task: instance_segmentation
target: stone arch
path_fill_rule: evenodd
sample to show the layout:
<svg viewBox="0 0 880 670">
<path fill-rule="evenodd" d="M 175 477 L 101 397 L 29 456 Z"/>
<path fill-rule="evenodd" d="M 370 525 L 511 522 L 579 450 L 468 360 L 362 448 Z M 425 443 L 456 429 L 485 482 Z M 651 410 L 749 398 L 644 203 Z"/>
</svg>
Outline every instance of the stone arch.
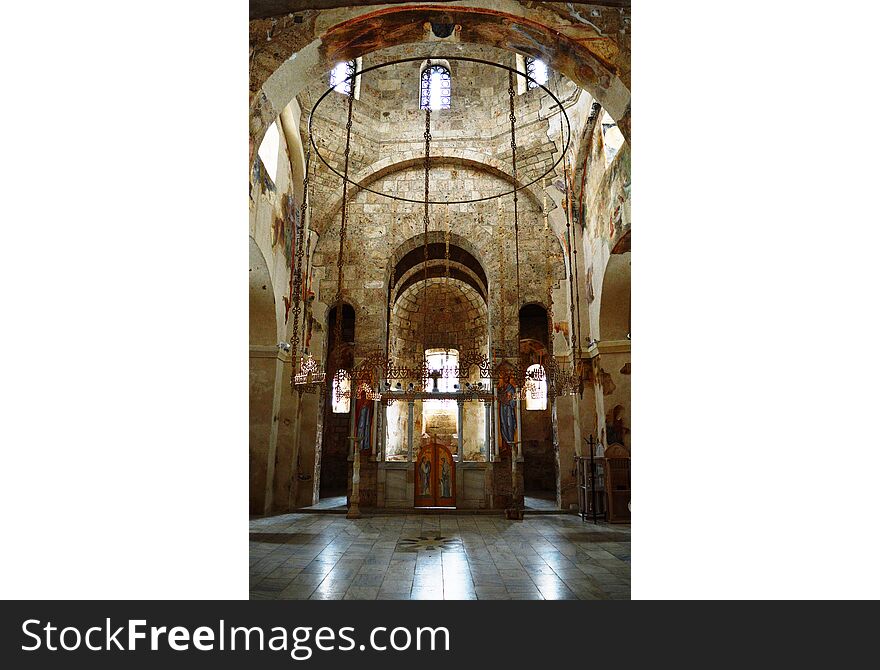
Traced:
<svg viewBox="0 0 880 670">
<path fill-rule="evenodd" d="M 342 364 L 349 367 L 353 366 L 354 345 L 357 326 L 357 310 L 349 301 L 343 300 L 341 304 L 342 322 L 340 334 L 341 340 L 340 344 L 341 350 L 338 355 Z M 337 306 L 335 302 L 328 306 L 325 320 L 326 328 L 326 340 L 324 349 L 327 353 L 328 362 L 335 353 L 334 348 L 335 328 L 337 316 Z M 328 375 L 333 373 L 328 370 Z"/>
<path fill-rule="evenodd" d="M 510 166 L 503 165 L 501 161 L 481 153 L 470 150 L 458 150 L 447 147 L 444 154 L 431 157 L 431 167 L 451 166 L 467 168 L 480 172 L 484 172 L 515 187 L 523 186 L 522 180 L 515 180 L 507 171 Z M 410 150 L 410 156 L 402 159 L 398 156 L 381 158 L 350 178 L 361 187 L 368 186 L 390 175 L 417 167 L 423 168 L 424 156 L 415 150 Z M 341 183 L 328 199 L 329 203 L 320 220 L 315 223 L 315 230 L 321 233 L 335 220 L 341 210 L 343 189 Z M 536 183 L 519 191 L 539 210 L 544 202 L 538 192 Z M 348 202 L 354 200 L 360 193 L 360 189 L 349 187 L 348 192 Z M 548 211 L 555 209 L 556 205 L 551 200 L 548 204 Z"/>
<path fill-rule="evenodd" d="M 449 257 L 448 262 L 449 276 L 469 284 L 486 300 L 488 293 L 489 281 L 485 269 L 480 261 L 471 253 L 452 241 L 451 232 L 448 248 Z M 400 293 L 413 283 L 418 282 L 425 274 L 425 249 L 424 236 L 422 234 L 420 243 L 395 260 L 393 267 L 394 284 L 389 287 L 391 301 L 396 300 L 395 293 Z M 427 246 L 427 276 L 432 277 L 445 276 L 447 266 L 445 236 L 431 235 L 430 231 Z"/>
<path fill-rule="evenodd" d="M 425 241 L 424 234 L 417 234 L 400 243 L 391 254 L 387 266 L 386 277 L 390 279 L 391 269 L 408 253 L 423 246 Z M 483 275 L 486 276 L 486 264 L 480 252 L 470 240 L 454 232 L 449 232 L 449 238 L 450 246 L 455 246 L 462 250 L 475 260 L 483 270 Z M 445 232 L 437 230 L 433 231 L 429 230 L 427 236 L 428 244 L 445 243 Z"/>
<path fill-rule="evenodd" d="M 548 311 L 542 303 L 535 301 L 530 301 L 522 305 L 519 310 L 519 330 L 521 339 L 529 339 L 534 340 L 542 345 L 548 353 L 550 345 L 549 338 L 549 316 Z"/>
<path fill-rule="evenodd" d="M 403 289 L 392 306 L 389 331 L 389 352 L 397 364 L 417 365 L 423 358 L 427 349 L 455 349 L 461 355 L 476 350 L 487 355 L 489 338 L 488 307 L 483 296 L 471 284 L 454 278 L 434 277 L 425 282 L 418 281 Z M 458 444 L 449 434 L 456 431 L 455 406 L 451 401 L 417 401 L 413 415 L 415 436 L 427 434 L 447 445 L 455 454 L 458 450 Z M 462 441 L 465 455 L 471 459 L 481 452 L 485 434 L 485 411 L 481 403 L 464 403 L 462 410 Z M 400 411 L 400 403 L 395 403 L 388 414 L 389 436 L 389 454 L 394 458 L 401 457 L 404 452 L 405 417 Z M 457 380 L 460 384 L 480 381 L 478 366 L 471 366 L 469 377 L 462 377 Z M 423 325 L 427 329 L 423 336 Z"/>
<path fill-rule="evenodd" d="M 394 357 L 415 360 L 421 355 L 420 347 L 431 348 L 456 348 L 462 353 L 476 349 L 485 353 L 488 342 L 488 308 L 484 297 L 472 286 L 466 282 L 452 278 L 434 277 L 426 282 L 417 281 L 400 292 L 392 307 L 389 334 L 389 350 Z M 427 327 L 426 336 L 421 336 L 423 325 Z"/>
<path fill-rule="evenodd" d="M 334 330 L 336 317 L 336 304 L 331 304 L 325 317 L 327 362 L 325 388 L 323 396 L 324 403 L 321 410 L 323 414 L 321 440 L 316 446 L 316 458 L 319 462 L 316 472 L 315 489 L 318 493 L 318 497 L 339 496 L 345 493 L 348 476 L 348 467 L 350 414 L 333 413 L 333 377 L 337 368 L 352 369 L 354 362 L 354 353 L 353 344 L 356 334 L 356 309 L 346 301 L 342 301 L 342 326 L 340 350 L 336 352 L 334 342 Z"/>
<path fill-rule="evenodd" d="M 363 305 L 358 309 L 359 325 L 359 345 L 365 351 L 383 349 L 387 343 L 389 289 L 389 281 L 398 261 L 409 252 L 419 256 L 424 242 L 422 213 L 417 205 L 403 209 L 390 208 L 387 212 L 379 197 L 362 193 L 352 208 L 345 240 L 345 298 L 354 297 Z M 450 248 L 458 247 L 472 256 L 486 279 L 480 282 L 488 291 L 492 323 L 513 326 L 503 330 L 507 336 L 515 333 L 515 305 L 510 303 L 513 272 L 513 224 L 498 226 L 498 215 L 508 217 L 513 209 L 512 197 L 502 202 L 487 201 L 478 207 L 450 207 L 447 218 L 442 206 L 436 208 L 429 222 L 428 243 L 445 247 L 446 223 L 450 226 Z M 541 224 L 541 210 L 530 199 L 519 198 L 519 229 L 522 264 L 522 301 L 546 299 L 549 282 L 554 288 L 565 275 L 563 248 L 557 235 L 545 230 Z M 331 296 L 335 295 L 337 272 L 335 266 L 339 251 L 338 225 L 327 227 L 315 247 L 313 262 L 319 300 L 314 307 L 322 313 Z M 500 183 L 492 176 L 485 176 L 485 184 L 478 180 L 469 188 L 478 191 Z M 457 278 L 466 280 L 470 273 L 451 263 L 451 275 L 463 270 Z M 429 276 L 437 276 L 443 269 L 437 263 L 430 263 Z M 506 304 L 506 322 L 500 313 L 502 304 Z M 443 264 L 442 256 L 428 257 Z M 508 281 L 507 285 L 500 281 L 502 274 Z M 506 296 L 506 303 L 500 301 L 502 294 Z M 455 183 L 465 183 L 469 176 Z M 395 282 L 402 278 L 396 272 Z M 493 337 L 499 333 L 493 328 Z"/>
<path fill-rule="evenodd" d="M 278 18 L 267 12 L 266 18 L 251 21 L 251 158 L 268 125 L 309 80 L 324 75 L 335 62 L 355 58 L 386 47 L 427 41 L 425 23 L 439 13 L 445 21 L 461 25 L 457 41 L 494 46 L 525 55 L 541 58 L 552 69 L 563 74 L 591 94 L 618 123 L 628 141 L 629 135 L 629 9 L 607 9 L 600 16 L 583 17 L 580 9 L 569 5 L 565 8 L 526 6 L 512 0 L 485 0 L 462 6 L 397 6 L 374 10 L 367 8 L 332 13 L 307 12 L 310 24 L 285 16 Z M 590 49 L 600 43 L 602 58 Z"/>
</svg>

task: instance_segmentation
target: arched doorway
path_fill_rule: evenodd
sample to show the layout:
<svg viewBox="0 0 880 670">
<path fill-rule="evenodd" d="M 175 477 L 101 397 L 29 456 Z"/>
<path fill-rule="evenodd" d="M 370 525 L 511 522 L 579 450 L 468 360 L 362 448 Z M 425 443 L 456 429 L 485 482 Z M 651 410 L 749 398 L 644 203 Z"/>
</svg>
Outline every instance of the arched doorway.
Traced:
<svg viewBox="0 0 880 670">
<path fill-rule="evenodd" d="M 528 364 L 527 372 L 531 375 L 523 391 L 521 416 L 522 420 L 523 485 L 527 508 L 554 509 L 558 508 L 559 476 L 558 452 L 554 447 L 555 443 L 551 407 L 546 378 L 549 355 L 549 331 L 547 310 L 539 304 L 526 304 L 519 311 L 520 345 L 520 354 Z"/>
<path fill-rule="evenodd" d="M 348 472 L 348 459 L 351 447 L 349 439 L 351 432 L 351 409 L 354 403 L 351 393 L 351 379 L 343 372 L 353 368 L 353 348 L 355 336 L 355 309 L 350 305 L 343 302 L 340 349 L 337 353 L 335 338 L 337 311 L 335 306 L 329 310 L 327 321 L 327 361 L 336 361 L 336 369 L 328 369 L 324 399 L 321 445 L 319 455 L 320 461 L 318 487 L 319 498 L 323 500 L 338 498 L 341 505 L 346 495 Z"/>
</svg>

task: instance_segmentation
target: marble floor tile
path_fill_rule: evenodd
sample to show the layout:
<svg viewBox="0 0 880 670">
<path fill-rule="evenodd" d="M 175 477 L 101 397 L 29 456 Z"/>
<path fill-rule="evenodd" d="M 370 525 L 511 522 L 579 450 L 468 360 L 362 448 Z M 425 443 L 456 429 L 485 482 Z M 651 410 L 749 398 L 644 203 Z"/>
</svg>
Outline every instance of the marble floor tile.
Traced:
<svg viewBox="0 0 880 670">
<path fill-rule="evenodd" d="M 523 522 L 508 521 L 499 515 L 376 515 L 352 521 L 340 515 L 292 513 L 250 520 L 249 582 L 251 599 L 622 599 L 630 598 L 630 527 L 583 523 L 576 515 L 527 515 Z M 419 542 L 418 538 L 434 538 L 441 535 L 445 542 Z"/>
</svg>

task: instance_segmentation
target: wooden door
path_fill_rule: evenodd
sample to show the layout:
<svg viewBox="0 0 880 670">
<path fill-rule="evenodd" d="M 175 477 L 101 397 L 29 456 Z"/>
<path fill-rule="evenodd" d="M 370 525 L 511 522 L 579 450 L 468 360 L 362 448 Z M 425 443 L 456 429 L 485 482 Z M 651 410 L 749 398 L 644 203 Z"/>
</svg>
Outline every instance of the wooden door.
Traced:
<svg viewBox="0 0 880 670">
<path fill-rule="evenodd" d="M 414 479 L 415 485 L 414 507 L 456 507 L 455 488 L 455 463 L 449 448 L 440 444 L 432 443 L 422 447 L 419 451 L 414 465 L 415 469 Z"/>
</svg>

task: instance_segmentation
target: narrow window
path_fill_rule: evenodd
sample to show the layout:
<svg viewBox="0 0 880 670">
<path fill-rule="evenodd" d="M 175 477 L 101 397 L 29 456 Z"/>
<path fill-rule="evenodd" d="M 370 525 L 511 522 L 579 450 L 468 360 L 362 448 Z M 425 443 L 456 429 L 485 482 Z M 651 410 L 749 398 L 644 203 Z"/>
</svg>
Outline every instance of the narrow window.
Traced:
<svg viewBox="0 0 880 670">
<path fill-rule="evenodd" d="M 541 85 L 546 85 L 549 75 L 549 71 L 545 62 L 540 59 L 531 57 L 526 57 L 526 74 L 532 78 L 527 80 L 527 89 L 531 90 Z"/>
<path fill-rule="evenodd" d="M 360 59 L 356 59 L 337 63 L 330 73 L 330 84 L 337 92 L 348 95 L 350 92 L 353 81 L 355 88 L 355 99 L 359 97 L 360 74 L 352 79 L 352 77 L 359 68 Z"/>
<path fill-rule="evenodd" d="M 601 121 L 606 160 L 606 167 L 610 164 L 625 141 L 622 134 L 613 118 L 607 112 L 603 110 L 603 115 Z"/>
<path fill-rule="evenodd" d="M 451 77 L 449 69 L 442 65 L 432 65 L 423 69 L 421 76 L 421 85 L 420 108 L 425 109 L 437 110 L 450 108 L 451 94 Z"/>
<path fill-rule="evenodd" d="M 265 168 L 267 173 L 274 184 L 276 180 L 279 152 L 280 137 L 277 124 L 273 122 L 267 129 L 258 151 L 259 157 Z"/>
<path fill-rule="evenodd" d="M 333 378 L 333 384 L 332 409 L 333 413 L 337 413 L 344 414 L 350 411 L 350 395 L 351 382 L 348 374 L 345 370 L 339 369 Z"/>
<path fill-rule="evenodd" d="M 525 410 L 546 410 L 547 406 L 547 385 L 545 372 L 543 367 L 538 364 L 533 364 L 527 370 L 527 380 L 524 386 L 525 396 Z"/>
</svg>

